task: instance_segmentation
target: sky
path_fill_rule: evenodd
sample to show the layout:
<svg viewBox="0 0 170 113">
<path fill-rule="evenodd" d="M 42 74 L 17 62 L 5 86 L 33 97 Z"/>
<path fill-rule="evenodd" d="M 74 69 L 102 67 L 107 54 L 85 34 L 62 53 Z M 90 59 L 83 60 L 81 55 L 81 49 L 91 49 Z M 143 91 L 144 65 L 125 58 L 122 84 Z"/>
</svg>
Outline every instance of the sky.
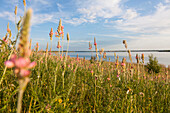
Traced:
<svg viewBox="0 0 170 113">
<path fill-rule="evenodd" d="M 125 49 L 122 43 L 123 40 L 127 40 L 128 49 L 170 49 L 170 0 L 26 0 L 26 9 L 33 8 L 33 15 L 31 21 L 31 28 L 30 37 L 32 40 L 32 47 L 35 47 L 36 43 L 38 42 L 40 46 L 40 49 L 45 49 L 48 41 L 50 45 L 50 40 L 49 33 L 51 28 L 53 28 L 54 32 L 57 31 L 58 24 L 60 19 L 62 20 L 62 24 L 64 27 L 65 38 L 64 39 L 64 50 L 67 46 L 66 35 L 68 31 L 70 35 L 70 43 L 69 50 L 88 50 L 88 45 L 89 41 L 93 44 L 94 37 L 96 37 L 98 48 L 103 48 L 106 50 L 121 50 Z M 19 21 L 19 17 L 24 15 L 24 11 L 23 0 L 0 0 L 0 39 L 6 34 L 7 23 L 9 22 L 10 28 L 12 31 L 13 36 L 15 36 L 15 18 L 14 12 L 16 4 L 18 6 L 17 21 Z M 59 38 L 53 37 L 52 50 L 58 50 L 56 49 L 58 39 Z"/>
</svg>

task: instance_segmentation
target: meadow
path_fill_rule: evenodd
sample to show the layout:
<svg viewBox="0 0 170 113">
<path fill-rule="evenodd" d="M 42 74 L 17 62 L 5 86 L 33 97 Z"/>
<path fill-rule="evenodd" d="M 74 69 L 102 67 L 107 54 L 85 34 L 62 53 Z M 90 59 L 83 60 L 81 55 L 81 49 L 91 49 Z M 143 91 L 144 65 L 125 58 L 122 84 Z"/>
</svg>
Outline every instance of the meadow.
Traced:
<svg viewBox="0 0 170 113">
<path fill-rule="evenodd" d="M 96 59 L 87 60 L 80 57 L 72 58 L 67 55 L 68 53 L 63 53 L 62 44 L 64 36 L 63 26 L 61 20 L 59 22 L 58 29 L 54 36 L 58 38 L 58 46 L 57 44 L 58 51 L 55 55 L 51 54 L 52 47 L 47 43 L 46 51 L 45 53 L 39 50 L 39 44 L 37 43 L 36 47 L 31 50 L 31 40 L 29 40 L 30 20 L 32 12 L 30 8 L 27 12 L 25 3 L 25 16 L 20 21 L 16 23 L 17 35 L 13 41 L 11 38 L 11 32 L 9 24 L 7 26 L 7 33 L 3 39 L 1 39 L 0 65 L 0 112 L 7 112 L 28 113 L 41 112 L 46 113 L 74 112 L 101 113 L 99 112 L 108 113 L 106 112 L 118 113 L 169 113 L 169 99 L 170 97 L 168 68 L 162 67 L 160 73 L 149 72 L 144 64 L 144 54 L 140 56 L 136 54 L 136 62 L 132 62 L 131 57 L 131 53 L 128 49 L 126 40 L 122 40 L 128 55 L 120 61 L 119 56 L 115 53 L 114 55 L 116 60 L 113 62 L 107 62 L 102 60 L 107 56 L 103 49 L 99 50 L 98 51 L 96 39 L 94 37 L 94 46 L 96 53 Z M 69 48 L 69 42 L 71 38 L 67 32 L 67 51 Z M 53 28 L 50 31 L 49 37 L 52 44 L 53 32 Z M 92 44 L 89 42 L 89 49 L 92 50 Z M 127 57 L 131 62 L 126 62 Z M 15 16 L 17 13 L 17 7 L 15 10 Z M 18 45 L 16 49 L 16 44 Z"/>
</svg>

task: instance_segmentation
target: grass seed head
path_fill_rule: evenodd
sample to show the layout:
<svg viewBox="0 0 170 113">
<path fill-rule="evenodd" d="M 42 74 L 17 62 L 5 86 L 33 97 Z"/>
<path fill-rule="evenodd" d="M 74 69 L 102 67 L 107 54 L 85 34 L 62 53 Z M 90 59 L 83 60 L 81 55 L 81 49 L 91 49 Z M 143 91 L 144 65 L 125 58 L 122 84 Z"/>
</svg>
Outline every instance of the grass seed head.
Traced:
<svg viewBox="0 0 170 113">
<path fill-rule="evenodd" d="M 23 0 L 23 3 L 25 7 L 26 5 L 26 0 Z"/>
<path fill-rule="evenodd" d="M 29 57 L 28 53 L 29 49 L 29 41 L 28 43 L 30 28 L 30 22 L 32 13 L 32 9 L 29 9 L 24 17 L 23 24 L 21 32 L 20 40 L 18 50 L 19 48 L 20 56 L 25 57 Z"/>
<path fill-rule="evenodd" d="M 70 39 L 69 33 L 67 33 L 67 41 L 71 40 Z"/>
<path fill-rule="evenodd" d="M 17 15 L 17 5 L 15 8 L 14 14 Z"/>
</svg>

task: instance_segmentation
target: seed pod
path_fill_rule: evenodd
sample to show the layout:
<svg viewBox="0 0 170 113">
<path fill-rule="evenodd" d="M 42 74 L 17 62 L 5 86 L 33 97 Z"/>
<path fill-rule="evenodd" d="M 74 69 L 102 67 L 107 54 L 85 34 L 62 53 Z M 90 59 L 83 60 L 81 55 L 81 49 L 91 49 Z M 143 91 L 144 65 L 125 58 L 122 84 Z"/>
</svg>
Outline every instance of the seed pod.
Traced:
<svg viewBox="0 0 170 113">
<path fill-rule="evenodd" d="M 127 44 L 126 40 L 123 40 L 123 44 L 125 44 L 125 48 L 127 49 Z"/>
<path fill-rule="evenodd" d="M 24 0 L 23 1 L 24 6 L 26 6 L 26 1 Z"/>
<path fill-rule="evenodd" d="M 61 18 L 59 21 L 59 24 L 57 32 L 60 34 L 62 23 L 61 22 Z"/>
<path fill-rule="evenodd" d="M 139 57 L 137 53 L 136 56 L 137 63 L 139 63 Z"/>
<path fill-rule="evenodd" d="M 106 52 L 103 53 L 103 57 L 105 60 L 106 56 Z"/>
<path fill-rule="evenodd" d="M 16 5 L 14 14 L 17 15 L 17 7 Z"/>
<path fill-rule="evenodd" d="M 141 57 L 143 64 L 144 62 L 144 54 L 143 52 Z"/>
<path fill-rule="evenodd" d="M 94 38 L 94 45 L 96 46 L 97 45 L 95 36 Z"/>
<path fill-rule="evenodd" d="M 67 33 L 67 41 L 69 41 L 70 40 L 69 33 Z"/>
</svg>

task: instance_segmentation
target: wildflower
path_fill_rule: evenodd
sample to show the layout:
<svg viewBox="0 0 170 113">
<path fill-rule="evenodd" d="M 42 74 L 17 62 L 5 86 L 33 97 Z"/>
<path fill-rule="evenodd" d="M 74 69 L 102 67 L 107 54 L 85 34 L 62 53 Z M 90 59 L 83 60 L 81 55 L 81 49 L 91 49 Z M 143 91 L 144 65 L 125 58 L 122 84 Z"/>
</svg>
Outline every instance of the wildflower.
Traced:
<svg viewBox="0 0 170 113">
<path fill-rule="evenodd" d="M 94 38 L 94 45 L 96 46 L 97 45 L 95 36 Z"/>
<path fill-rule="evenodd" d="M 19 74 L 22 78 L 23 77 L 29 76 L 30 72 L 30 70 L 28 70 L 36 66 L 36 62 L 33 62 L 31 63 L 29 58 L 25 58 L 21 57 L 17 58 L 16 55 L 12 55 L 10 60 L 5 62 L 5 66 L 6 64 L 7 68 L 10 68 L 15 67 L 15 71 L 14 69 L 15 74 Z"/>
<path fill-rule="evenodd" d="M 51 30 L 49 34 L 50 38 L 50 40 L 52 40 L 53 34 L 53 28 L 51 28 Z"/>
<path fill-rule="evenodd" d="M 59 21 L 59 25 L 57 30 L 58 34 L 61 30 L 62 23 L 61 22 L 61 18 Z"/>
<path fill-rule="evenodd" d="M 104 52 L 103 57 L 104 58 L 106 58 L 106 52 Z"/>
<path fill-rule="evenodd" d="M 132 89 L 129 88 L 126 93 L 127 94 L 129 94 L 129 92 L 132 92 Z"/>
<path fill-rule="evenodd" d="M 76 60 L 79 61 L 79 58 L 77 53 L 77 57 Z"/>
<path fill-rule="evenodd" d="M 119 65 L 118 61 L 117 63 L 116 61 L 115 65 Z"/>
<path fill-rule="evenodd" d="M 7 28 L 7 29 L 8 34 L 11 30 L 9 28 L 9 23 L 8 21 Z"/>
<path fill-rule="evenodd" d="M 11 68 L 14 67 L 14 63 L 10 61 L 6 61 L 5 64 L 7 67 L 7 68 Z"/>
<path fill-rule="evenodd" d="M 58 102 L 61 103 L 62 103 L 62 99 L 58 99 Z"/>
<path fill-rule="evenodd" d="M 106 79 L 109 81 L 112 79 L 108 78 Z"/>
<path fill-rule="evenodd" d="M 56 31 L 55 33 L 55 37 L 59 37 L 58 33 Z"/>
<path fill-rule="evenodd" d="M 61 26 L 61 29 L 64 29 L 64 26 Z"/>
<path fill-rule="evenodd" d="M 119 78 L 119 75 L 116 76 Z"/>
<path fill-rule="evenodd" d="M 110 86 L 111 87 L 112 87 L 111 83 Z"/>
<path fill-rule="evenodd" d="M 93 77 L 93 73 L 94 73 L 92 69 L 91 72 L 91 73 Z"/>
<path fill-rule="evenodd" d="M 60 59 L 62 59 L 62 55 L 60 55 Z"/>
<path fill-rule="evenodd" d="M 58 43 L 57 48 L 61 48 L 59 40 Z"/>
<path fill-rule="evenodd" d="M 137 53 L 136 56 L 137 63 L 139 63 L 139 58 Z"/>
<path fill-rule="evenodd" d="M 63 32 L 62 30 L 59 34 L 59 35 L 63 34 Z"/>
<path fill-rule="evenodd" d="M 125 66 L 125 63 L 121 63 L 121 66 Z"/>
<path fill-rule="evenodd" d="M 36 46 L 36 51 L 40 50 L 39 49 L 39 43 L 37 41 Z"/>
<path fill-rule="evenodd" d="M 140 92 L 139 95 L 142 95 L 140 96 L 144 97 L 144 93 L 142 92 Z"/>
<path fill-rule="evenodd" d="M 7 39 L 3 39 L 4 42 L 7 43 L 8 43 L 8 40 Z"/>
</svg>

